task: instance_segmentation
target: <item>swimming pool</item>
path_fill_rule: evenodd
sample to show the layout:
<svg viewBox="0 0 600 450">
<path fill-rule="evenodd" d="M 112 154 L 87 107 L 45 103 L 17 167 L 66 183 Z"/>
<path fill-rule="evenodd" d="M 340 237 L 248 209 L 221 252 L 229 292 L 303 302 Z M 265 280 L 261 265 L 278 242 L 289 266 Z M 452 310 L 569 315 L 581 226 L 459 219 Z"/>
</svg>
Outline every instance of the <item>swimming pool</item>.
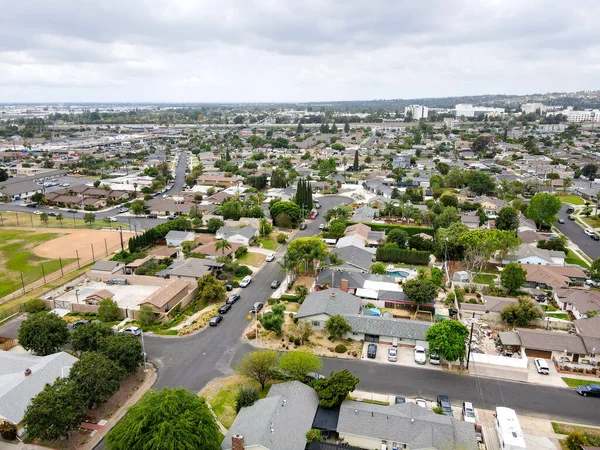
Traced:
<svg viewBox="0 0 600 450">
<path fill-rule="evenodd" d="M 388 271 L 387 273 L 389 276 L 401 278 L 408 278 L 410 275 L 410 273 L 405 271 L 397 270 L 393 270 L 395 271 Z"/>
</svg>

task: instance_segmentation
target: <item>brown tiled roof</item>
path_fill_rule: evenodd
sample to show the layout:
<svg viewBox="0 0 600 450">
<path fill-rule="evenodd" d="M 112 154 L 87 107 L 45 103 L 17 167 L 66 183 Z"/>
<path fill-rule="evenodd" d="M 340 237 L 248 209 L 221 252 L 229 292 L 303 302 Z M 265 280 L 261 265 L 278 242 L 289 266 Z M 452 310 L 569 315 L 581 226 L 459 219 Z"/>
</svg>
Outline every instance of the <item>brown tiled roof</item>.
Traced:
<svg viewBox="0 0 600 450">
<path fill-rule="evenodd" d="M 587 354 L 587 350 L 581 337 L 563 332 L 547 331 L 523 329 L 518 328 L 517 331 L 521 340 L 522 346 L 527 349 L 547 351 L 555 351 L 560 352 L 565 351 L 578 354 Z"/>
<path fill-rule="evenodd" d="M 543 283 L 554 288 L 561 288 L 568 287 L 571 278 L 579 278 L 583 279 L 588 278 L 582 269 L 571 267 L 548 266 L 525 264 L 520 264 L 527 272 L 526 277 L 527 281 L 533 281 L 537 283 Z"/>
<path fill-rule="evenodd" d="M 191 253 L 198 253 L 202 254 L 209 255 L 223 256 L 223 250 L 219 249 L 218 251 L 216 248 L 216 241 L 215 241 L 196 247 Z M 231 248 L 227 249 L 224 249 L 224 255 L 227 256 L 234 252 L 243 245 L 236 243 L 230 243 Z"/>
<path fill-rule="evenodd" d="M 96 298 L 103 299 L 111 299 L 114 297 L 114 293 L 111 292 L 105 289 L 103 289 L 87 296 L 85 300 L 90 299 Z"/>
<path fill-rule="evenodd" d="M 174 297 L 179 294 L 184 290 L 188 290 L 190 284 L 186 281 L 181 279 L 176 279 L 171 283 L 160 288 L 138 304 L 152 304 L 158 308 L 162 308 Z"/>
<path fill-rule="evenodd" d="M 574 305 L 578 312 L 583 313 L 591 311 L 600 311 L 600 293 L 594 291 L 582 289 L 561 289 L 557 291 L 558 297 L 564 302 Z"/>
<path fill-rule="evenodd" d="M 368 226 L 360 223 L 350 226 L 348 226 L 345 231 L 345 235 L 347 236 L 354 235 L 358 235 L 364 238 L 365 239 L 367 239 L 368 234 L 371 230 L 372 229 Z"/>
<path fill-rule="evenodd" d="M 161 247 L 151 251 L 152 255 L 163 257 L 170 257 L 176 254 L 179 251 L 175 248 L 165 247 Z"/>
<path fill-rule="evenodd" d="M 573 322 L 580 334 L 583 335 L 598 338 L 600 338 L 600 315 L 591 318 L 581 319 L 576 320 Z M 600 354 L 600 347 L 597 348 Z"/>
</svg>

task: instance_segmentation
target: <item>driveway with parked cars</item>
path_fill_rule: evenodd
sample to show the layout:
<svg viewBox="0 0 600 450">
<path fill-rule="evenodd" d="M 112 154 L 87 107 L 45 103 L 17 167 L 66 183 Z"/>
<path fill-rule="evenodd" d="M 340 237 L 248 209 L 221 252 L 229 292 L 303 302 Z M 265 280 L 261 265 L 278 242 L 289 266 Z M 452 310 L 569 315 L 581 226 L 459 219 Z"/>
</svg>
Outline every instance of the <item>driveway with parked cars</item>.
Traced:
<svg viewBox="0 0 600 450">
<path fill-rule="evenodd" d="M 364 343 L 362 351 L 361 359 L 373 362 L 403 366 L 418 367 L 435 370 L 441 370 L 441 365 L 434 365 L 430 364 L 428 356 L 426 364 L 419 364 L 415 362 L 415 355 L 414 348 L 401 346 L 395 347 L 391 345 L 382 343 L 376 344 L 377 350 L 375 358 L 369 358 L 367 355 L 368 345 L 372 343 Z M 389 349 L 396 349 L 396 361 L 390 361 L 390 359 L 395 359 L 389 357 Z"/>
</svg>

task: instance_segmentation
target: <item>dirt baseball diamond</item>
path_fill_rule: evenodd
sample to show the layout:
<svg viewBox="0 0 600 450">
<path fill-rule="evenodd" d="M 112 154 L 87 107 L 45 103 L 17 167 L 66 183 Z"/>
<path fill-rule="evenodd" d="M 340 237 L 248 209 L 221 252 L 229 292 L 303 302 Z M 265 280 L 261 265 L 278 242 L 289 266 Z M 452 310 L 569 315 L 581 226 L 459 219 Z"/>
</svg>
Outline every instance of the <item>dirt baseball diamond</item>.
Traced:
<svg viewBox="0 0 600 450">
<path fill-rule="evenodd" d="M 120 245 L 120 239 L 119 232 L 115 231 L 50 228 L 38 228 L 26 230 L 37 232 L 52 232 L 60 234 L 61 236 L 39 245 L 33 248 L 32 252 L 41 257 L 54 259 L 60 257 L 66 258 L 67 257 L 74 258 L 76 255 L 76 251 L 85 252 L 86 255 L 91 252 L 92 244 L 97 258 L 105 256 L 106 246 L 110 252 Z M 130 236 L 128 232 L 122 235 L 125 247 Z"/>
</svg>

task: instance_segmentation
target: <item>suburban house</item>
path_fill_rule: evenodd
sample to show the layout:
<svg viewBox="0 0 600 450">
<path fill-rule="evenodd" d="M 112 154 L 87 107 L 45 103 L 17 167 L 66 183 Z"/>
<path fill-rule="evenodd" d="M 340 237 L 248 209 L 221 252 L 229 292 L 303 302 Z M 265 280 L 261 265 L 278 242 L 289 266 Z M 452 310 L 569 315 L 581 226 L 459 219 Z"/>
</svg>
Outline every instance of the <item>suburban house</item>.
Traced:
<svg viewBox="0 0 600 450">
<path fill-rule="evenodd" d="M 470 229 L 476 229 L 480 227 L 480 217 L 473 213 L 471 214 L 465 214 L 460 217 L 461 221 L 462 224 L 466 226 Z"/>
<path fill-rule="evenodd" d="M 379 217 L 379 210 L 368 206 L 363 206 L 355 210 L 352 218 L 352 222 L 364 222 L 369 223 L 373 221 L 374 219 Z"/>
<path fill-rule="evenodd" d="M 478 445 L 473 424 L 435 413 L 412 402 L 384 406 L 375 404 L 346 400 L 341 404 L 337 427 L 338 435 L 349 447 L 367 449 L 378 449 L 382 448 L 395 449 L 455 449 L 474 450 L 478 449 Z"/>
<path fill-rule="evenodd" d="M 197 177 L 197 183 L 200 185 L 208 185 L 212 186 L 219 185 L 230 186 L 234 186 L 238 185 L 241 180 L 242 182 L 242 177 L 238 176 L 233 176 L 229 177 L 222 175 L 216 175 L 206 173 L 208 174 L 203 174 Z"/>
<path fill-rule="evenodd" d="M 553 289 L 566 288 L 573 285 L 582 285 L 588 277 L 581 268 L 573 267 L 546 266 L 542 265 L 521 264 L 522 268 L 527 271 L 526 278 L 526 283 L 525 287 L 547 289 Z"/>
<path fill-rule="evenodd" d="M 234 258 L 236 250 L 243 245 L 236 243 L 230 243 L 230 248 L 222 248 L 217 250 L 215 241 L 214 241 L 199 246 L 192 250 L 192 253 L 201 254 L 210 259 L 215 259 L 221 256 L 230 256 Z"/>
<path fill-rule="evenodd" d="M 189 281 L 198 281 L 203 275 L 212 274 L 219 270 L 224 265 L 222 264 L 210 259 L 189 258 L 182 261 L 175 261 L 166 269 L 157 273 L 156 275 L 172 279 L 178 278 Z"/>
<path fill-rule="evenodd" d="M 586 347 L 582 338 L 578 335 L 566 333 L 541 330 L 532 330 L 519 328 L 515 330 L 518 334 L 521 342 L 521 347 L 525 352 L 528 357 L 551 359 L 567 358 L 573 362 L 577 362 L 591 353 Z"/>
<path fill-rule="evenodd" d="M 24 417 L 25 412 L 32 399 L 43 390 L 46 384 L 52 384 L 58 378 L 68 376 L 70 368 L 78 359 L 65 352 L 61 352 L 46 356 L 38 356 L 0 351 L 0 409 L 0 420 L 12 423 L 17 426 L 19 435 L 23 434 L 24 430 L 21 423 Z"/>
<path fill-rule="evenodd" d="M 115 294 L 107 289 L 101 289 L 89 295 L 84 299 L 84 303 L 91 305 L 98 306 L 103 300 L 110 299 L 112 300 Z"/>
<path fill-rule="evenodd" d="M 517 298 L 499 297 L 485 295 L 481 297 L 483 304 L 463 302 L 459 304 L 460 311 L 468 315 L 473 313 L 477 318 L 494 322 L 502 322 L 501 315 L 502 312 L 507 306 L 519 304 Z M 536 307 L 543 317 L 544 313 L 539 304 L 535 302 Z"/>
<path fill-rule="evenodd" d="M 576 328 L 577 333 L 582 339 L 591 357 L 596 358 L 598 353 L 600 353 L 600 315 L 590 318 L 576 320 L 573 322 Z"/>
<path fill-rule="evenodd" d="M 413 347 L 417 345 L 428 347 L 425 337 L 425 333 L 433 324 L 429 322 L 391 318 L 391 317 L 372 316 L 353 314 L 343 314 L 353 330 L 344 337 L 369 342 L 381 343 L 393 345 L 400 345 Z"/>
<path fill-rule="evenodd" d="M 33 181 L 20 178 L 10 178 L 7 180 L 0 183 L 0 198 L 7 198 L 12 201 L 25 199 L 30 197 L 36 193 L 42 192 L 42 187 Z"/>
<path fill-rule="evenodd" d="M 368 272 L 375 259 L 374 253 L 364 248 L 358 247 L 352 245 L 336 249 L 336 252 L 342 260 L 343 263 L 335 267 L 348 271 L 363 271 Z"/>
<path fill-rule="evenodd" d="M 506 204 L 506 201 L 491 197 L 484 196 L 480 197 L 476 197 L 473 201 L 480 204 L 482 209 L 486 215 L 490 218 L 496 218 L 498 213 Z"/>
<path fill-rule="evenodd" d="M 173 199 L 156 197 L 146 202 L 146 207 L 151 213 L 160 215 L 183 214 L 188 214 L 193 206 L 200 208 L 202 207 L 193 203 L 185 203 L 177 202 Z"/>
<path fill-rule="evenodd" d="M 227 226 L 223 226 L 217 230 L 216 235 L 216 239 L 220 240 L 221 239 L 225 240 L 231 243 L 235 243 L 247 246 L 249 246 L 251 239 L 258 237 L 258 229 L 251 226 L 239 227 Z"/>
<path fill-rule="evenodd" d="M 296 317 L 299 320 L 311 322 L 313 329 L 321 330 L 325 328 L 325 323 L 331 316 L 335 315 L 358 314 L 361 307 L 361 299 L 355 296 L 336 288 L 312 292 L 307 296 L 297 312 Z"/>
<path fill-rule="evenodd" d="M 385 232 L 383 231 L 378 232 L 372 231 L 370 227 L 361 223 L 346 227 L 345 236 L 355 236 L 361 239 L 366 242 L 369 247 L 377 247 L 380 241 L 385 239 Z"/>
<path fill-rule="evenodd" d="M 396 154 L 392 156 L 392 167 L 393 169 L 402 168 L 402 169 L 409 168 L 411 165 L 411 156 L 409 155 L 400 154 Z"/>
<path fill-rule="evenodd" d="M 588 313 L 595 313 L 600 312 L 600 292 L 581 289 L 558 289 L 554 291 L 554 297 L 557 302 L 560 309 L 567 311 L 571 311 L 573 315 L 576 319 L 581 319 L 586 318 Z"/>
<path fill-rule="evenodd" d="M 317 393 L 310 387 L 297 381 L 272 385 L 266 398 L 258 400 L 251 406 L 242 408 L 235 419 L 221 444 L 221 450 L 241 450 L 245 449 L 268 450 L 304 450 L 306 446 L 306 433 L 311 429 L 318 407 L 319 399 Z"/>
<path fill-rule="evenodd" d="M 193 242 L 195 239 L 195 233 L 192 231 L 182 231 L 170 230 L 165 238 L 168 246 L 179 247 L 185 242 Z"/>
<path fill-rule="evenodd" d="M 507 256 L 502 260 L 502 264 L 507 264 L 511 262 L 515 262 L 523 264 L 538 265 L 564 266 L 566 256 L 564 252 L 560 251 L 554 251 L 538 248 L 535 245 L 523 243 L 511 254 Z"/>
<path fill-rule="evenodd" d="M 123 273 L 123 269 L 125 265 L 124 263 L 115 261 L 111 261 L 99 260 L 91 267 L 91 273 L 96 274 L 104 274 L 108 275 L 121 274 Z"/>
<path fill-rule="evenodd" d="M 337 249 L 349 246 L 353 246 L 362 248 L 366 248 L 367 242 L 365 238 L 360 235 L 356 234 L 351 234 L 353 235 L 348 235 L 341 238 L 336 242 L 335 246 Z M 375 254 L 375 250 L 369 250 L 374 254 Z"/>
<path fill-rule="evenodd" d="M 184 279 L 180 278 L 181 279 L 176 279 L 166 285 L 161 287 L 154 292 L 139 303 L 140 306 L 149 304 L 155 313 L 165 313 L 169 311 L 183 299 L 194 287 L 194 286 Z"/>
</svg>

